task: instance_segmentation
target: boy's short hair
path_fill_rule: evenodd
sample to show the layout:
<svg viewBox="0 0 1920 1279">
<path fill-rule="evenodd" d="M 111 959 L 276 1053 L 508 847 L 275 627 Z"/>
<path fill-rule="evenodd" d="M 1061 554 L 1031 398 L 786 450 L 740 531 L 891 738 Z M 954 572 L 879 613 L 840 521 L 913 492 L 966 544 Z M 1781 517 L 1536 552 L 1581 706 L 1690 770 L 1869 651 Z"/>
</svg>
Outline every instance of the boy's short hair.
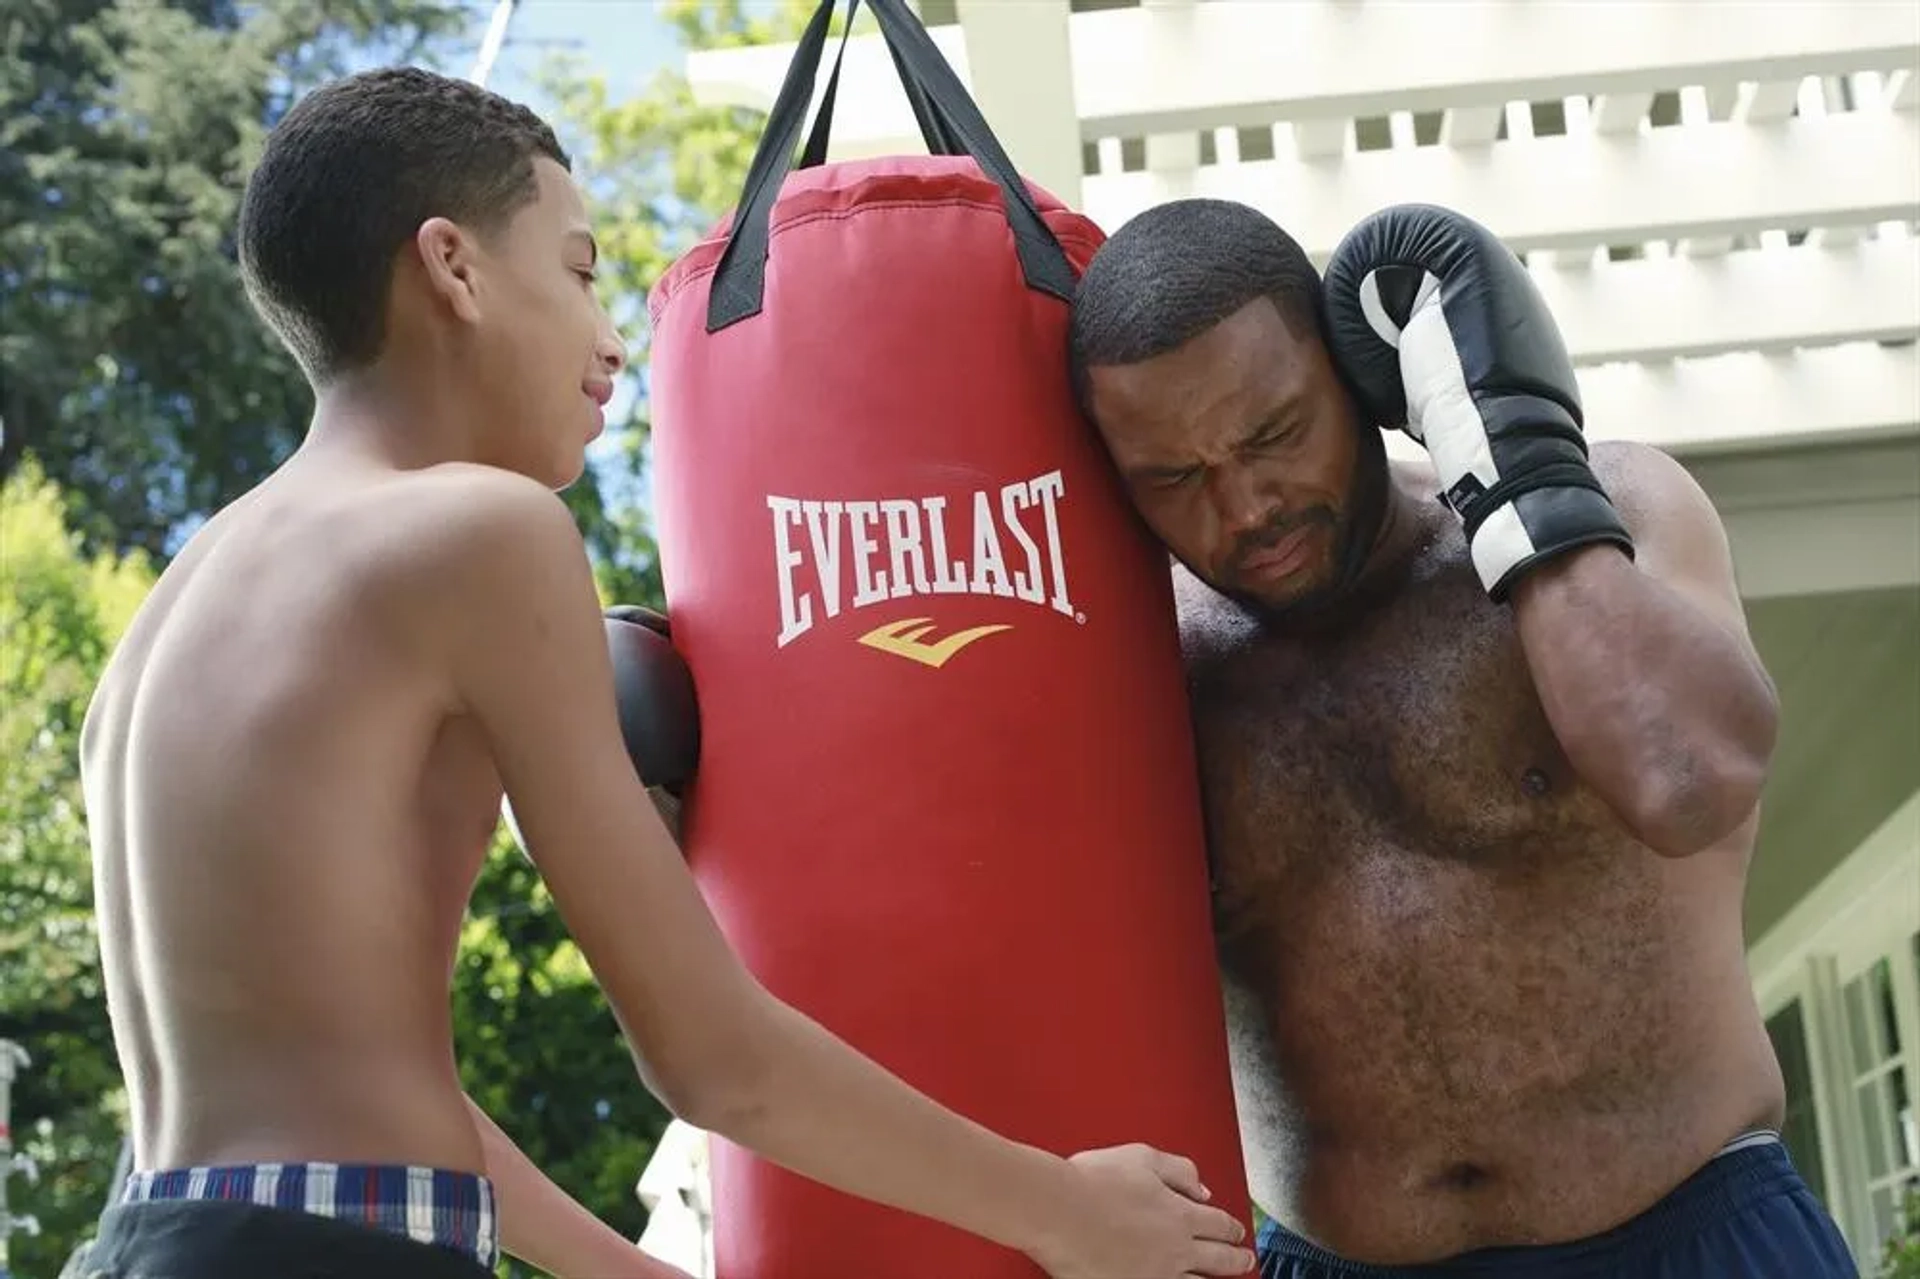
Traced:
<svg viewBox="0 0 1920 1279">
<path fill-rule="evenodd" d="M 333 81 L 299 100 L 272 131 L 242 198 L 238 232 L 241 273 L 250 299 L 317 385 L 377 358 L 384 344 L 384 318 L 395 254 L 430 217 L 443 216 L 486 233 L 502 226 L 537 194 L 534 159 L 543 155 L 570 169 L 570 160 L 549 126 L 530 110 L 466 81 L 412 68 L 388 68 Z"/>
</svg>

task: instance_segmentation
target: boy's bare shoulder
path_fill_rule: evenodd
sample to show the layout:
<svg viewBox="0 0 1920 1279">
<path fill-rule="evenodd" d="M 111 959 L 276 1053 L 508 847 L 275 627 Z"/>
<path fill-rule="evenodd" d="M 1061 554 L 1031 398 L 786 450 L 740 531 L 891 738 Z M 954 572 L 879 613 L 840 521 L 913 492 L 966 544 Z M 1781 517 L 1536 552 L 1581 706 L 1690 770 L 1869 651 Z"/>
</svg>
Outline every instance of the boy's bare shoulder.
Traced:
<svg viewBox="0 0 1920 1279">
<path fill-rule="evenodd" d="M 572 515 L 560 497 L 537 481 L 500 469 L 474 464 L 444 464 L 407 474 L 385 489 L 379 499 L 394 531 L 399 566 L 426 585 L 461 586 L 469 569 L 495 580 L 512 577 L 517 571 L 575 560 L 585 549 Z"/>
<path fill-rule="evenodd" d="M 403 503 L 431 522 L 450 521 L 473 533 L 502 526 L 517 527 L 572 518 L 560 496 L 538 482 L 511 471 L 475 463 L 444 463 L 402 474 L 388 490 L 389 500 Z"/>
<path fill-rule="evenodd" d="M 399 476 L 380 497 L 379 520 L 389 531 L 382 596 L 400 611 L 404 626 L 426 650 L 449 656 L 481 644 L 490 650 L 514 646 L 521 634 L 542 629 L 544 619 L 578 612 L 597 618 L 599 606 L 590 560 L 574 517 L 560 496 L 536 481 L 504 470 L 474 464 L 444 464 Z"/>
</svg>

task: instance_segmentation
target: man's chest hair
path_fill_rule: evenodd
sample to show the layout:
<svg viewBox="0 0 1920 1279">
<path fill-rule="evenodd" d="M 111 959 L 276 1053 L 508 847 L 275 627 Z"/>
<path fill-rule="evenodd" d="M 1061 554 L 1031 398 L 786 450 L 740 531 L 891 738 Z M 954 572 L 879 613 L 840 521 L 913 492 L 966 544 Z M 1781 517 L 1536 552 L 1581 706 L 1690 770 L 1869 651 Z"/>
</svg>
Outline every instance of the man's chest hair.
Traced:
<svg viewBox="0 0 1920 1279">
<path fill-rule="evenodd" d="M 1353 839 L 1486 853 L 1515 839 L 1565 833 L 1593 816 L 1539 703 L 1509 610 L 1486 599 L 1463 556 L 1454 562 L 1418 562 L 1373 606 L 1333 630 L 1306 636 L 1253 626 L 1214 606 L 1184 610 L 1183 622 L 1193 714 L 1210 808 L 1227 804 L 1259 814 L 1258 828 L 1282 841 L 1317 831 L 1316 845 L 1343 829 Z M 1212 825 L 1222 834 L 1244 824 L 1216 811 Z"/>
</svg>

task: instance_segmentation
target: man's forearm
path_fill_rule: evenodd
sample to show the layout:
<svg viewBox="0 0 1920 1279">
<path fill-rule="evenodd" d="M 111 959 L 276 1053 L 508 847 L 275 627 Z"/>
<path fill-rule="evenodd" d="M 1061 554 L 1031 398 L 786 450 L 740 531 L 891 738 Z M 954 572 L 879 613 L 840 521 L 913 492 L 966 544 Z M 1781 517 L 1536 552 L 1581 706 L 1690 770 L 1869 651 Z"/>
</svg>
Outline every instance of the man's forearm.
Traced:
<svg viewBox="0 0 1920 1279">
<path fill-rule="evenodd" d="M 1698 851 L 1740 826 L 1756 805 L 1776 733 L 1776 700 L 1771 682 L 1742 639 L 1721 622 L 1608 546 L 1568 554 L 1529 573 L 1511 593 L 1518 631 L 1536 687 L 1557 737 L 1580 777 L 1651 847 L 1674 856 Z"/>
<path fill-rule="evenodd" d="M 647 1258 L 635 1245 L 610 1228 L 541 1172 L 485 1112 L 469 1098 L 467 1102 L 482 1142 L 488 1174 L 495 1187 L 503 1250 L 561 1279 L 685 1279 L 683 1272 Z"/>
</svg>

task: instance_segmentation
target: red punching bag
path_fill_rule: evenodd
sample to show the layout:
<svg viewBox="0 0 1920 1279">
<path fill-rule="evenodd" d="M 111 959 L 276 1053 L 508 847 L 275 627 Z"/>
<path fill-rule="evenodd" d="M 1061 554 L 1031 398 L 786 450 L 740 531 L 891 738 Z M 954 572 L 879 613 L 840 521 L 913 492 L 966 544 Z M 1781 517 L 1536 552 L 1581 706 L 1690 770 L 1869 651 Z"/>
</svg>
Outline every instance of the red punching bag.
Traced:
<svg viewBox="0 0 1920 1279">
<path fill-rule="evenodd" d="M 1212 940 L 1202 824 L 1166 555 L 1135 518 L 1096 436 L 1074 406 L 1066 362 L 1067 298 L 1102 232 L 1018 177 L 962 86 L 901 0 L 870 0 L 935 155 L 823 164 L 831 85 L 804 166 L 792 162 L 836 0 L 821 0 L 771 115 L 735 217 L 669 269 L 652 294 L 653 488 L 673 634 L 696 678 L 703 754 L 683 812 L 683 843 L 700 886 L 741 957 L 769 988 L 931 1096 L 1005 1135 L 1061 1153 L 1140 1140 L 1194 1158 L 1218 1205 L 1249 1221 Z M 939 1223 L 832 1192 L 716 1138 L 711 1156 L 718 1279 L 1036 1279 L 1025 1258 Z"/>
</svg>

